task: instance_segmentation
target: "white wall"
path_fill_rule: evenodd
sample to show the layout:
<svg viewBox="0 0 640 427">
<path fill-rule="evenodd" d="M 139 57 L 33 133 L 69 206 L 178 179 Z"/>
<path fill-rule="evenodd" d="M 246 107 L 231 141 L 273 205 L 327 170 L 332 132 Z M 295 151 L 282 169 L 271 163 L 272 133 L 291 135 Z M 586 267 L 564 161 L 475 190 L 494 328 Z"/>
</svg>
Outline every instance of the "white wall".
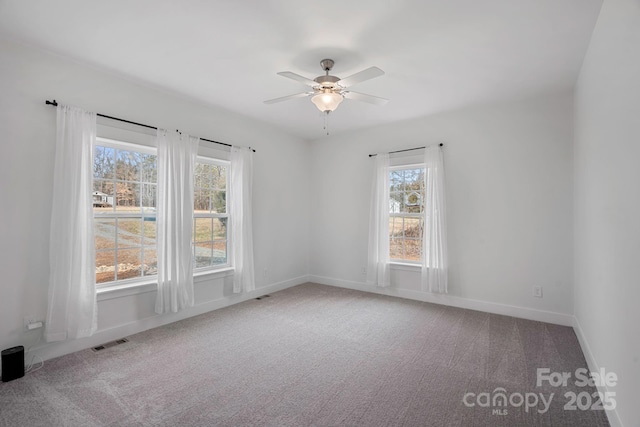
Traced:
<svg viewBox="0 0 640 427">
<path fill-rule="evenodd" d="M 35 343 L 41 331 L 23 332 L 23 316 L 45 317 L 48 278 L 49 226 L 56 111 L 43 102 L 53 98 L 91 110 L 235 144 L 256 147 L 254 215 L 257 286 L 266 291 L 298 283 L 310 273 L 316 281 L 367 289 L 362 269 L 366 264 L 368 217 L 371 171 L 370 153 L 444 142 L 448 197 L 452 303 L 508 312 L 510 307 L 520 307 L 513 314 L 542 318 L 555 312 L 561 321 L 575 312 L 578 334 L 591 364 L 617 373 L 621 380 L 616 387 L 619 417 L 627 425 L 636 425 L 639 418 L 634 404 L 635 386 L 640 383 L 640 312 L 637 267 L 640 256 L 640 195 L 638 191 L 640 148 L 640 3 L 636 0 L 605 0 L 577 86 L 575 104 L 575 140 L 573 133 L 573 100 L 571 94 L 559 94 L 455 111 L 396 124 L 334 136 L 308 144 L 261 123 L 0 38 L 0 267 L 0 348 Z M 178 319 L 176 315 L 156 316 L 153 312 L 154 291 L 118 298 L 100 297 L 98 339 L 114 338 Z M 229 277 L 196 281 L 197 307 L 183 315 L 193 315 L 240 300 L 230 295 Z M 417 272 L 399 269 L 392 272 L 396 294 L 428 299 L 419 289 Z M 59 354 L 88 346 L 88 341 L 43 347 L 43 355 Z M 544 286 L 544 299 L 531 296 L 532 286 Z"/>
<path fill-rule="evenodd" d="M 640 426 L 640 412 L 637 387 L 640 383 L 640 283 L 639 275 L 640 245 L 640 3 L 636 0 L 605 0 L 582 68 L 576 91 L 575 125 L 575 314 L 578 321 L 578 329 L 587 348 L 587 356 L 594 365 L 616 373 L 620 379 L 619 384 L 609 390 L 617 393 L 619 417 L 626 426 Z"/>
<path fill-rule="evenodd" d="M 48 280 L 49 230 L 55 134 L 55 109 L 44 104 L 45 99 L 53 99 L 97 112 L 170 129 L 177 129 L 206 138 L 239 145 L 256 147 L 254 179 L 254 237 L 257 286 L 264 292 L 304 281 L 308 272 L 309 145 L 268 125 L 169 93 L 4 39 L 0 39 L 0 128 L 2 132 L 0 150 L 0 290 L 0 348 L 21 345 L 29 346 L 38 340 L 42 330 L 23 333 L 23 316 L 31 315 L 45 319 Z M 41 351 L 46 357 L 93 345 L 96 340 L 112 338 L 221 306 L 241 299 L 230 295 L 229 277 L 206 280 L 198 279 L 196 286 L 196 308 L 180 315 L 156 316 L 153 312 L 154 291 L 136 295 L 99 301 L 99 334 L 94 340 L 45 347 Z"/>
<path fill-rule="evenodd" d="M 449 112 L 406 122 L 330 137 L 312 143 L 312 188 L 311 275 L 315 281 L 363 289 L 367 280 L 362 270 L 366 264 L 369 205 L 372 162 L 367 154 L 421 146 L 443 142 L 447 185 L 450 275 L 449 298 L 443 302 L 565 323 L 571 322 L 572 306 L 572 137 L 572 96 L 568 93 Z M 399 270 L 392 273 L 393 293 L 429 300 L 419 289 L 419 273 Z M 532 286 L 543 286 L 543 299 L 532 297 Z M 545 311 L 561 314 L 545 317 Z M 512 310 L 513 306 L 530 310 Z"/>
</svg>

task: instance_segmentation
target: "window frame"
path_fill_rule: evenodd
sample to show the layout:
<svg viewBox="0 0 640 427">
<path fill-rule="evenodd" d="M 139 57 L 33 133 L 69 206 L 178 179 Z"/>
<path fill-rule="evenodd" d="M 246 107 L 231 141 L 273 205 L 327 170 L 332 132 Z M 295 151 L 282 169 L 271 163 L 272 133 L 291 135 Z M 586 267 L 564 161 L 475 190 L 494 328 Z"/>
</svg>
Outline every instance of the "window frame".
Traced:
<svg viewBox="0 0 640 427">
<path fill-rule="evenodd" d="M 426 165 L 423 161 L 417 161 L 416 155 L 402 161 L 397 161 L 401 159 L 393 159 L 396 160 L 389 168 L 389 172 L 390 176 L 393 171 L 417 169 L 423 169 L 426 176 L 428 172 Z M 389 260 L 390 264 L 420 267 L 424 264 L 422 253 L 421 251 L 420 260 L 417 261 L 403 258 L 391 258 L 391 229 L 389 229 Z M 422 212 L 418 213 L 411 213 L 401 212 L 393 213 L 389 208 L 389 219 L 394 218 L 402 218 L 404 231 L 404 218 L 415 218 L 422 219 L 423 227 L 426 220 L 426 213 L 424 207 L 424 200 L 426 197 L 426 192 L 423 196 L 423 203 Z M 391 201 L 392 192 L 389 190 L 389 205 Z M 405 241 L 405 236 L 403 235 L 402 240 Z M 403 245 L 403 255 L 404 253 L 404 243 Z M 421 249 L 422 249 L 423 244 L 420 245 Z M 423 239 L 420 238 L 421 243 Z"/>
<path fill-rule="evenodd" d="M 129 149 L 145 153 L 157 155 L 156 138 L 156 131 L 125 123 L 108 118 L 97 117 L 97 133 L 95 145 L 109 146 L 111 148 Z M 96 284 L 96 292 L 99 300 L 103 300 L 155 291 L 157 287 L 157 275 L 149 275 Z M 194 283 L 211 283 L 211 280 L 232 276 L 235 268 L 230 262 L 231 258 L 232 238 L 231 222 L 227 226 L 227 266 L 217 265 L 212 268 L 193 270 Z M 227 207 L 230 207 L 231 193 L 229 185 L 231 169 L 229 158 L 229 151 L 216 145 L 204 144 L 202 139 L 198 149 L 198 156 L 222 162 L 228 165 L 227 178 Z"/>
<path fill-rule="evenodd" d="M 229 202 L 230 190 L 229 185 L 230 181 L 231 165 L 230 161 L 199 154 L 196 158 L 196 163 L 204 163 L 214 165 L 222 166 L 226 167 L 225 182 L 225 213 L 212 213 L 214 212 L 196 214 L 195 207 L 193 213 L 192 240 L 192 245 L 194 260 L 194 267 L 193 265 L 194 276 L 231 268 L 230 257 L 232 242 L 230 238 L 231 218 L 229 212 Z M 197 218 L 222 218 L 226 219 L 226 234 L 225 238 L 226 246 L 226 262 L 223 264 L 217 264 L 206 266 L 196 267 L 195 254 L 195 249 L 196 243 L 194 237 Z M 196 188 L 195 181 L 195 169 L 194 172 L 194 179 L 192 191 L 195 193 Z M 216 244 L 215 237 L 210 243 Z"/>
<path fill-rule="evenodd" d="M 156 155 L 156 169 L 157 167 L 157 148 L 151 146 L 97 136 L 95 142 L 95 147 L 101 146 L 116 150 L 133 151 L 145 154 Z M 97 291 L 117 288 L 118 289 L 136 286 L 140 286 L 151 283 L 157 283 L 158 273 L 117 280 L 117 270 L 114 270 L 114 277 L 116 280 L 105 282 L 95 283 Z M 97 219 L 103 218 L 116 220 L 123 219 L 141 219 L 143 229 L 145 218 L 153 217 L 155 222 L 156 213 L 150 214 L 143 211 L 142 201 L 141 199 L 139 212 L 117 212 L 115 209 L 111 212 L 93 213 L 94 227 Z M 118 247 L 118 228 L 116 224 L 114 247 L 114 269 L 117 267 L 118 251 L 133 248 L 122 248 Z M 148 245 L 144 245 L 144 231 L 142 230 L 140 249 L 142 254 L 141 262 L 144 263 L 144 250 Z M 115 205 L 117 198 L 115 188 L 113 196 Z M 92 177 L 92 188 L 96 180 L 95 174 Z M 96 258 L 99 251 L 95 248 L 95 236 L 94 239 L 94 250 L 96 254 Z M 142 176 L 137 183 L 142 184 Z M 95 270 L 96 259 L 94 260 L 94 268 Z M 157 177 L 156 179 L 156 193 L 157 191 Z M 116 181 L 115 175 L 113 180 Z"/>
</svg>

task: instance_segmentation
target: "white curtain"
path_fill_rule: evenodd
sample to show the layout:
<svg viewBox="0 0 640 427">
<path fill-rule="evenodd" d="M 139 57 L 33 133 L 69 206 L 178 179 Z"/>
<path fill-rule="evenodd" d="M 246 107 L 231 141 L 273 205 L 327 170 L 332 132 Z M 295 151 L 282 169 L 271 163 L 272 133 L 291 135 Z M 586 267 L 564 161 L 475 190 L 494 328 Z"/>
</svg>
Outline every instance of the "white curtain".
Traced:
<svg viewBox="0 0 640 427">
<path fill-rule="evenodd" d="M 448 277 L 447 248 L 447 234 L 443 153 L 440 146 L 429 146 L 425 150 L 425 218 L 422 253 L 423 262 L 421 278 L 422 278 L 422 290 L 438 293 L 447 293 Z"/>
<path fill-rule="evenodd" d="M 375 155 L 375 162 L 371 195 L 368 254 L 367 283 L 373 285 L 384 287 L 390 286 L 389 247 L 389 153 Z"/>
<path fill-rule="evenodd" d="M 92 197 L 93 156 L 96 134 L 96 114 L 73 107 L 58 105 L 57 110 L 57 129 L 54 168 L 51 223 L 49 249 L 50 257 L 50 273 L 47 316 L 44 335 L 47 342 L 91 336 L 97 330 L 97 308 L 95 282 L 95 257 Z"/>
<path fill-rule="evenodd" d="M 156 217 L 157 231 L 158 287 L 155 310 L 157 314 L 175 312 L 194 305 L 192 238 L 194 196 L 193 191 L 193 173 L 200 139 L 184 134 L 158 129 L 156 140 L 157 146 L 157 171 L 158 181 L 157 213 Z"/>
<path fill-rule="evenodd" d="M 232 238 L 230 262 L 234 268 L 233 289 L 235 293 L 253 291 L 255 287 L 253 252 L 252 219 L 252 190 L 253 168 L 253 152 L 250 148 L 233 146 L 231 150 L 230 163 L 231 161 L 230 194 L 231 202 L 229 208 L 229 213 L 231 217 L 231 234 Z"/>
</svg>

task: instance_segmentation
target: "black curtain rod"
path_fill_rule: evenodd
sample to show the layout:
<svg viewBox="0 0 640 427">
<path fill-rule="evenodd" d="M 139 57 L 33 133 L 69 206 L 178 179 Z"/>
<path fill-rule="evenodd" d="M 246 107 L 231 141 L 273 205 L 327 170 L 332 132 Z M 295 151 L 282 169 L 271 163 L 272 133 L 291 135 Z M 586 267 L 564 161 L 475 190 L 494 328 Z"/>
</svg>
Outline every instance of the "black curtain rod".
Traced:
<svg viewBox="0 0 640 427">
<path fill-rule="evenodd" d="M 389 152 L 388 154 L 390 154 L 402 152 L 410 151 L 427 148 L 424 145 L 423 147 L 419 147 L 407 149 L 400 150 L 394 151 Z M 369 157 L 373 157 L 378 155 L 377 153 L 375 154 L 369 154 Z M 438 145 L 441 147 L 445 144 L 441 143 Z"/>
<path fill-rule="evenodd" d="M 96 115 L 101 117 L 118 121 L 135 125 L 151 129 L 157 130 L 158 128 L 154 126 L 144 124 L 123 119 L 119 118 L 98 113 Z M 231 144 L 224 143 L 204 138 L 199 138 L 201 140 L 225 146 L 232 147 Z M 46 105 L 59 106 L 55 99 L 53 101 L 45 100 Z M 255 153 L 255 148 L 251 150 Z"/>
</svg>

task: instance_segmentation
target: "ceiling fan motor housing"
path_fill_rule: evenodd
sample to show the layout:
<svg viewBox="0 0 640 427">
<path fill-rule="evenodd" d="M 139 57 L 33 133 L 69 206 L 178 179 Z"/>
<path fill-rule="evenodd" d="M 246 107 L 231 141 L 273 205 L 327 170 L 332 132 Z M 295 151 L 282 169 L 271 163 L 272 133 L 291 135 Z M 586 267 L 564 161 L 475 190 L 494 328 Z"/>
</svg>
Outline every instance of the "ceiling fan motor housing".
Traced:
<svg viewBox="0 0 640 427">
<path fill-rule="evenodd" d="M 339 85 L 335 84 L 341 79 L 337 77 L 330 75 L 326 74 L 328 75 L 319 76 L 314 79 L 321 87 L 322 88 L 328 88 L 332 89 L 337 87 Z"/>
<path fill-rule="evenodd" d="M 335 62 L 331 59 L 324 59 L 320 62 L 321 68 L 325 71 L 326 75 L 319 76 L 314 79 L 320 86 L 315 90 L 320 91 L 328 89 L 333 90 L 338 88 L 337 82 L 341 80 L 341 79 L 335 76 L 329 75 L 329 71 L 333 68 Z"/>
</svg>

